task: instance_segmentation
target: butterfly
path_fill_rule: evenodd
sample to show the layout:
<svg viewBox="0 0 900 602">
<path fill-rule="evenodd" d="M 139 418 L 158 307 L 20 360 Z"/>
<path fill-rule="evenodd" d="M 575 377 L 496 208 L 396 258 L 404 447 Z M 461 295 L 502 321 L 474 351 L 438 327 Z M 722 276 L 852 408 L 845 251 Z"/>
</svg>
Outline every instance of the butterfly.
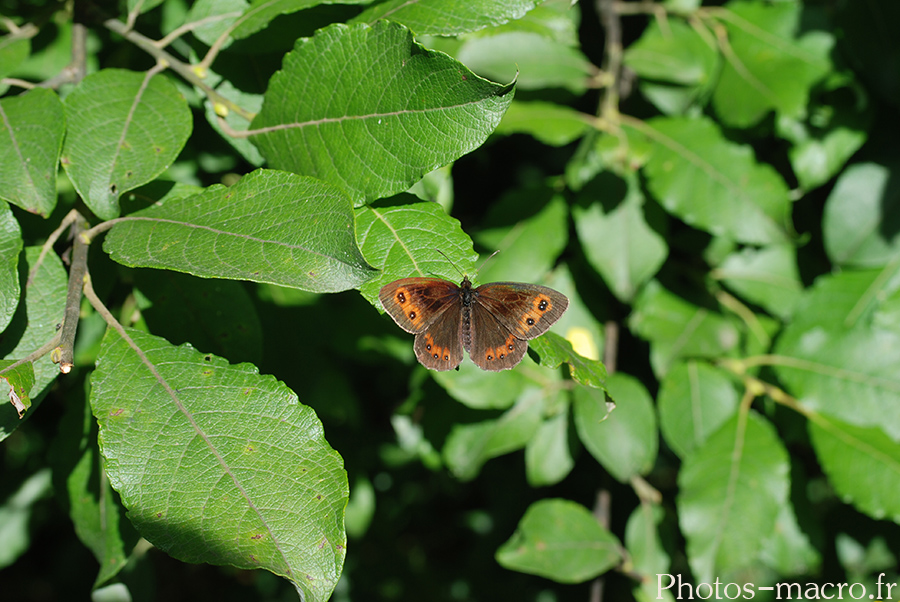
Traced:
<svg viewBox="0 0 900 602">
<path fill-rule="evenodd" d="M 475 364 L 484 370 L 497 371 L 513 368 L 521 361 L 527 350 L 527 341 L 544 333 L 561 317 L 568 307 L 567 296 L 547 287 L 527 283 L 501 282 L 486 284 L 474 288 L 467 276 L 458 287 L 452 282 L 437 278 L 416 277 L 397 280 L 381 288 L 379 298 L 385 310 L 400 327 L 415 335 L 414 348 L 418 361 L 427 368 L 439 371 L 451 370 L 458 367 L 466 350 Z"/>
</svg>

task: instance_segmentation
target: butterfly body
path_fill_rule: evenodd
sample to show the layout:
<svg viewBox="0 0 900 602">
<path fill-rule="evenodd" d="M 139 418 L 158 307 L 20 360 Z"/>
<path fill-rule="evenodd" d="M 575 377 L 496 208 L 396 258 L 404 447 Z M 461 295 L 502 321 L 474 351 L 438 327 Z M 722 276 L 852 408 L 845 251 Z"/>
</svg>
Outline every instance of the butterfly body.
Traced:
<svg viewBox="0 0 900 602">
<path fill-rule="evenodd" d="M 526 283 L 504 282 L 485 284 L 475 288 L 466 276 L 460 285 L 438 278 L 408 278 L 395 281 L 381 288 L 379 297 L 384 308 L 400 327 L 415 335 L 414 349 L 418 360 L 428 368 L 442 371 L 456 368 L 463 359 L 463 350 L 468 352 L 474 363 L 483 369 L 495 371 L 512 368 L 520 362 L 527 349 L 527 341 L 544 333 L 567 310 L 568 298 L 551 288 Z"/>
</svg>

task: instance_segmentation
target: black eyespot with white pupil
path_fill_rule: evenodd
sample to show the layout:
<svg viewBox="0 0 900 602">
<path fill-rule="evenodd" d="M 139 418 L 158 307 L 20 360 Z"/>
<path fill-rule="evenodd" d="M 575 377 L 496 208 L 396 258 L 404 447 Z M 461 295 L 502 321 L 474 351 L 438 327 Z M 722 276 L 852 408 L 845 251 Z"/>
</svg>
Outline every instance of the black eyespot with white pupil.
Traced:
<svg viewBox="0 0 900 602">
<path fill-rule="evenodd" d="M 402 292 L 398 292 L 397 297 L 398 302 L 402 304 L 406 303 L 406 298 L 405 293 L 401 291 Z"/>
<path fill-rule="evenodd" d="M 535 324 L 535 320 L 532 318 L 528 318 L 526 321 L 526 322 L 529 326 L 533 326 Z"/>
<path fill-rule="evenodd" d="M 417 315 L 415 311 L 411 311 L 408 315 L 411 320 L 415 320 L 416 316 Z"/>
<path fill-rule="evenodd" d="M 541 311 L 546 311 L 546 310 L 548 306 L 548 302 L 546 299 L 542 300 L 541 301 L 539 305 L 538 308 Z"/>
</svg>

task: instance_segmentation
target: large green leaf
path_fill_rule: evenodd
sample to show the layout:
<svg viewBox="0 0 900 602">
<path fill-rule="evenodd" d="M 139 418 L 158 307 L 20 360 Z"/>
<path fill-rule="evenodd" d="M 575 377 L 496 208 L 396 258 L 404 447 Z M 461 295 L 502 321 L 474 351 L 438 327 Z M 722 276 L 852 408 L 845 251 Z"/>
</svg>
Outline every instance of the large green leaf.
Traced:
<svg viewBox="0 0 900 602">
<path fill-rule="evenodd" d="M 52 252 L 46 254 L 39 262 L 42 247 L 26 247 L 24 254 L 28 272 L 23 271 L 23 277 L 28 278 L 23 284 L 24 296 L 9 326 L 0 339 L 0 358 L 19 360 L 31 354 L 56 335 L 64 314 L 67 290 L 67 274 L 58 255 Z M 34 383 L 29 390 L 30 398 L 43 399 L 41 394 L 60 374 L 59 367 L 53 363 L 49 353 L 32 361 Z M 10 404 L 2 403 L 0 407 L 0 440 L 5 438 L 22 423 Z M 37 410 L 34 405 L 25 415 L 26 420 Z"/>
<path fill-rule="evenodd" d="M 801 298 L 803 287 L 798 267 L 796 249 L 790 244 L 779 244 L 758 248 L 748 247 L 727 256 L 713 273 L 715 277 L 722 280 L 726 286 L 739 293 L 744 299 L 762 306 L 772 314 L 784 320 L 788 319 Z"/>
<path fill-rule="evenodd" d="M 566 106 L 542 101 L 513 101 L 495 131 L 499 134 L 510 134 L 521 133 L 528 134 L 547 145 L 556 146 L 564 146 L 575 140 L 591 129 L 594 122 L 593 117 Z"/>
<path fill-rule="evenodd" d="M 572 501 L 563 499 L 545 499 L 532 504 L 522 518 L 515 533 L 497 550 L 496 559 L 503 566 L 509 569 L 542 576 L 563 583 L 577 583 L 585 581 L 605 572 L 621 561 L 621 545 L 614 535 L 604 528 L 586 508 Z"/>
<path fill-rule="evenodd" d="M 553 485 L 557 483 L 567 476 L 574 466 L 575 462 L 569 448 L 569 424 L 567 408 L 569 404 L 564 404 L 560 412 L 544 421 L 527 444 L 525 451 L 526 477 L 529 485 L 533 487 Z"/>
<path fill-rule="evenodd" d="M 60 153 L 66 131 L 66 123 L 61 102 L 54 91 L 38 88 L 23 95 L 0 99 L 0 164 L 3 168 L 0 172 L 0 198 L 31 212 L 47 217 L 56 205 L 56 177 Z"/>
<path fill-rule="evenodd" d="M 670 448 L 682 458 L 690 456 L 714 432 L 736 412 L 739 399 L 737 388 L 727 373 L 705 362 L 690 360 L 676 364 L 666 374 L 661 383 L 658 395 L 658 408 L 661 432 Z"/>
<path fill-rule="evenodd" d="M 516 77 L 517 85 L 523 89 L 563 88 L 580 95 L 587 89 L 591 78 L 597 74 L 597 69 L 580 50 L 533 32 L 510 31 L 488 36 L 474 36 L 467 38 L 455 56 L 459 60 L 480 75 L 501 81 L 508 81 Z"/>
<path fill-rule="evenodd" d="M 246 9 L 240 17 L 234 20 L 233 29 L 230 33 L 233 38 L 238 39 L 245 38 L 263 29 L 273 20 L 283 14 L 288 14 L 321 5 L 334 4 L 368 4 L 373 0 L 254 0 Z M 390 20 L 400 21 L 391 15 Z M 213 6 L 222 4 L 216 1 Z"/>
<path fill-rule="evenodd" d="M 294 50 L 285 57 L 283 68 L 271 78 L 262 108 L 251 124 L 252 138 L 273 167 L 316 177 L 347 188 L 356 202 L 380 198 L 405 190 L 425 174 L 479 147 L 494 129 L 512 99 L 513 85 L 500 85 L 482 79 L 445 54 L 431 51 L 414 42 L 411 32 L 400 24 L 380 21 L 372 26 L 336 24 L 318 31 L 314 37 L 298 40 Z"/>
<path fill-rule="evenodd" d="M 685 460 L 678 479 L 679 493 L 677 501 L 680 525 L 686 539 L 688 556 L 695 579 L 699 582 L 711 583 L 718 575 L 725 581 L 743 568 L 755 566 L 766 539 L 773 529 L 780 509 L 787 501 L 789 464 L 787 452 L 772 426 L 753 412 L 736 415 L 708 438 L 706 442 Z"/>
<path fill-rule="evenodd" d="M 482 228 L 476 237 L 478 244 L 490 254 L 499 251 L 487 261 L 479 271 L 479 279 L 484 282 L 507 281 L 540 282 L 543 276 L 552 269 L 568 241 L 568 209 L 564 198 L 547 187 L 530 187 L 505 196 L 495 203 L 482 221 Z"/>
<path fill-rule="evenodd" d="M 822 226 L 825 249 L 832 261 L 841 266 L 879 267 L 893 260 L 900 252 L 900 186 L 897 182 L 896 175 L 900 162 L 894 160 L 893 164 L 861 163 L 850 166 L 840 175 L 825 204 Z"/>
<path fill-rule="evenodd" d="M 717 50 L 711 39 L 702 37 L 698 30 L 678 19 L 653 20 L 637 41 L 629 46 L 624 54 L 624 61 L 639 77 L 663 81 L 686 86 L 701 86 L 708 85 L 715 75 L 719 60 Z"/>
<path fill-rule="evenodd" d="M 651 362 L 658 375 L 663 376 L 674 362 L 681 358 L 700 357 L 719 357 L 735 350 L 739 341 L 739 333 L 732 323 L 719 313 L 693 304 L 668 291 L 658 281 L 652 280 L 638 295 L 629 324 L 635 333 L 651 342 Z"/>
<path fill-rule="evenodd" d="M 422 0 L 414 2 L 407 0 L 387 0 L 368 9 L 351 21 L 372 24 L 380 20 L 389 20 L 398 22 L 403 24 L 419 35 L 430 34 L 448 36 L 470 32 L 508 22 L 522 17 L 543 0 Z"/>
<path fill-rule="evenodd" d="M 334 292 L 358 287 L 375 272 L 365 261 L 356 245 L 353 210 L 348 199 L 340 189 L 315 179 L 271 170 L 260 170 L 242 178 L 234 187 L 212 186 L 201 194 L 174 199 L 134 213 L 115 225 L 104 241 L 104 248 L 114 260 L 129 266 L 171 269 L 209 278 L 239 279 L 276 284 L 317 292 Z"/>
<path fill-rule="evenodd" d="M 750 147 L 736 144 L 727 140 L 715 122 L 706 118 L 653 118 L 646 123 L 654 130 L 648 133 L 655 145 L 644 170 L 650 190 L 666 209 L 689 224 L 718 236 L 725 236 L 744 243 L 761 243 L 782 242 L 787 239 L 790 207 L 787 185 L 771 165 L 756 162 Z"/>
<path fill-rule="evenodd" d="M 896 262 L 882 270 L 850 271 L 820 277 L 806 293 L 794 313 L 794 318 L 780 336 L 770 361 L 787 389 L 804 407 L 858 427 L 881 427 L 894 441 L 900 441 L 900 413 L 896 412 L 900 398 L 900 326 L 896 314 L 897 303 L 900 299 L 900 271 Z"/>
<path fill-rule="evenodd" d="M 0 202 L 0 334 L 4 331 L 12 318 L 20 299 L 20 291 L 18 267 L 20 253 L 23 247 L 22 231 L 8 204 Z"/>
<path fill-rule="evenodd" d="M 183 147 L 192 129 L 191 112 L 184 97 L 165 76 L 114 69 L 107 69 L 88 76 L 67 96 L 65 103 L 67 127 L 62 162 L 70 179 L 81 197 L 94 213 L 103 219 L 115 218 L 120 214 L 119 198 L 124 193 L 153 180 L 169 167 Z"/>
<path fill-rule="evenodd" d="M 445 443 L 442 453 L 445 463 L 458 479 L 469 480 L 477 476 L 483 464 L 489 459 L 521 449 L 528 443 L 538 430 L 542 423 L 545 407 L 548 403 L 547 392 L 540 388 L 530 387 L 521 394 L 515 405 L 498 418 L 470 424 L 460 424 L 454 425 Z"/>
<path fill-rule="evenodd" d="M 819 461 L 839 495 L 845 500 L 849 500 L 863 512 L 879 520 L 886 518 L 900 524 L 900 444 L 890 438 L 878 427 L 864 428 L 854 426 L 835 420 L 814 416 L 809 420 L 809 431 Z"/>
<path fill-rule="evenodd" d="M 721 75 L 713 95 L 713 106 L 725 124 L 737 127 L 750 127 L 772 110 L 795 117 L 804 116 L 811 87 L 832 69 L 830 57 L 834 44 L 834 34 L 820 29 L 809 31 L 798 36 L 803 26 L 802 20 L 809 17 L 810 9 L 800 2 L 790 1 L 769 4 L 739 0 L 730 2 L 727 6 L 728 11 L 720 14 L 727 27 L 729 51 L 724 53 L 725 59 Z"/>
<path fill-rule="evenodd" d="M 587 449 L 610 474 L 620 481 L 627 483 L 631 478 L 649 472 L 655 461 L 658 448 L 658 433 L 655 413 L 651 399 L 646 389 L 636 378 L 620 372 L 609 375 L 606 385 L 610 395 L 616 402 L 616 409 L 610 412 L 602 401 L 603 395 L 592 389 L 582 387 L 576 388 L 574 394 L 574 421 L 580 439 Z"/>
<path fill-rule="evenodd" d="M 183 561 L 231 565 L 247 569 L 264 568 L 291 581 L 307 600 L 327 601 L 340 575 L 346 550 L 343 514 L 348 498 L 348 484 L 341 457 L 325 441 L 321 424 L 310 407 L 300 405 L 295 394 L 271 376 L 262 376 L 249 364 L 231 365 L 216 356 L 203 354 L 187 346 L 175 347 L 158 337 L 131 330 L 127 341 L 116 330 L 108 329 L 91 381 L 91 405 L 100 427 L 99 441 L 111 484 L 118 491 L 132 523 L 151 543 Z"/>
<path fill-rule="evenodd" d="M 631 172 L 625 199 L 616 199 L 606 190 L 591 186 L 581 190 L 582 205 L 576 205 L 573 209 L 575 227 L 587 259 L 600 274 L 607 285 L 616 297 L 623 302 L 631 301 L 641 286 L 654 276 L 668 255 L 668 248 L 664 238 L 649 226 L 644 214 L 645 202 L 635 173 Z"/>
</svg>

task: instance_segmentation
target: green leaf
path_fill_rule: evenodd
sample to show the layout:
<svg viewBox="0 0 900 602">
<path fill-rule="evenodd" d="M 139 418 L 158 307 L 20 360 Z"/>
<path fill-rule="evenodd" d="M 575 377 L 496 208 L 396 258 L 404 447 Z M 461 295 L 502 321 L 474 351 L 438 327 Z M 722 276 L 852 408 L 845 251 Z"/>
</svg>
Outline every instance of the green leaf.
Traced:
<svg viewBox="0 0 900 602">
<path fill-rule="evenodd" d="M 792 145 L 788 152 L 793 170 L 802 189 L 809 190 L 822 185 L 839 173 L 853 154 L 866 142 L 872 119 L 872 111 L 868 110 L 868 101 L 862 91 L 839 89 L 827 96 L 831 104 L 817 103 L 810 110 L 812 114 L 808 120 L 792 118 L 785 115 L 779 115 L 776 122 L 776 128 L 779 136 L 791 141 Z M 854 91 L 853 98 L 846 98 Z"/>
<path fill-rule="evenodd" d="M 838 494 L 862 512 L 878 520 L 887 519 L 900 523 L 900 444 L 888 436 L 878 427 L 860 427 L 821 416 L 812 416 L 809 422 L 810 435 L 818 460 Z"/>
<path fill-rule="evenodd" d="M 670 558 L 663 545 L 660 536 L 659 529 L 664 517 L 664 510 L 660 505 L 644 502 L 634 509 L 626 524 L 624 542 L 632 561 L 635 574 L 643 575 L 663 575 L 668 574 L 670 565 Z M 659 587 L 659 580 L 649 579 L 642 579 L 641 588 L 647 600 L 659 599 L 663 592 L 658 591 Z M 669 601 L 673 600 L 671 593 L 665 600 Z"/>
<path fill-rule="evenodd" d="M 706 118 L 677 118 L 659 117 L 646 122 L 653 129 L 645 133 L 656 143 L 644 170 L 650 191 L 666 209 L 690 225 L 707 231 L 716 236 L 727 236 L 739 242 L 763 244 L 786 241 L 790 209 L 788 189 L 784 181 L 771 165 L 756 162 L 749 146 L 734 144 L 725 138 L 716 123 Z"/>
<path fill-rule="evenodd" d="M 571 343 L 560 335 L 550 332 L 528 342 L 529 346 L 540 358 L 540 364 L 555 369 L 563 363 L 569 364 L 571 378 L 579 384 L 604 390 L 607 376 L 606 368 L 601 361 L 586 358 L 575 352 Z"/>
<path fill-rule="evenodd" d="M 0 334 L 4 331 L 9 324 L 19 303 L 20 295 L 19 275 L 18 270 L 20 253 L 23 247 L 22 231 L 8 204 L 0 202 Z"/>
<path fill-rule="evenodd" d="M 339 4 L 353 5 L 358 4 L 368 4 L 372 0 L 254 0 L 251 4 L 235 22 L 231 35 L 234 39 L 241 39 L 246 38 L 263 29 L 273 20 L 282 15 L 289 14 L 320 5 Z M 389 20 L 396 21 L 403 21 L 391 15 Z"/>
<path fill-rule="evenodd" d="M 291 581 L 307 600 L 327 601 L 340 575 L 346 550 L 343 515 L 348 499 L 347 477 L 340 456 L 325 442 L 321 424 L 310 407 L 300 405 L 295 394 L 271 376 L 261 376 L 251 364 L 232 365 L 210 354 L 204 355 L 187 346 L 173 347 L 162 339 L 133 330 L 128 331 L 129 341 L 112 328 L 107 332 L 91 381 L 91 405 L 100 427 L 99 439 L 109 478 L 129 512 L 128 516 L 140 533 L 156 546 L 183 561 L 231 565 L 246 569 L 264 568 Z"/>
<path fill-rule="evenodd" d="M 261 166 L 266 162 L 257 148 L 250 140 L 243 136 L 238 136 L 231 133 L 226 133 L 221 124 L 222 119 L 233 132 L 247 132 L 250 123 L 246 118 L 234 111 L 230 111 L 222 118 L 216 112 L 216 104 L 208 99 L 204 104 L 204 114 L 209 125 L 233 148 L 249 163 L 257 168 Z M 263 100 L 263 94 L 242 91 L 226 79 L 213 86 L 212 81 L 217 75 L 211 72 L 207 76 L 207 82 L 215 89 L 218 94 L 251 112 L 256 113 L 260 110 Z"/>
<path fill-rule="evenodd" d="M 747 247 L 729 255 L 713 273 L 714 277 L 723 281 L 725 285 L 736 292 L 743 298 L 764 308 L 772 314 L 784 320 L 788 320 L 803 294 L 803 284 L 800 277 L 795 246 L 786 244 L 781 244 L 758 248 Z"/>
<path fill-rule="evenodd" d="M 372 25 L 380 20 L 389 20 L 402 23 L 418 35 L 437 35 L 448 36 L 471 32 L 505 23 L 522 17 L 543 0 L 468 0 L 464 2 L 443 0 L 421 0 L 413 3 L 408 0 L 388 0 L 369 8 L 352 20 L 351 23 L 364 23 Z"/>
<path fill-rule="evenodd" d="M 192 25 L 192 34 L 206 44 L 212 46 L 218 39 L 232 28 L 251 3 L 246 0 L 198 0 L 192 3 L 190 10 L 184 20 L 186 25 Z M 226 42 L 222 47 L 227 47 L 230 42 Z"/>
<path fill-rule="evenodd" d="M 686 86 L 699 87 L 708 85 L 715 76 L 719 61 L 718 52 L 713 40 L 702 37 L 698 31 L 680 19 L 652 20 L 639 39 L 627 48 L 623 57 L 625 65 L 629 67 L 640 77 Z"/>
<path fill-rule="evenodd" d="M 152 332 L 174 344 L 189 342 L 197 349 L 224 357 L 233 363 L 244 361 L 255 363 L 262 359 L 262 335 L 259 317 L 252 300 L 242 284 L 231 281 L 200 279 L 168 270 L 139 270 L 134 273 L 136 289 L 145 296 L 147 305 L 141 308 L 141 314 Z"/>
<path fill-rule="evenodd" d="M 726 54 L 719 81 L 712 98 L 713 106 L 724 123 L 734 127 L 750 127 L 772 110 L 794 117 L 805 116 L 811 87 L 833 69 L 830 58 L 834 43 L 834 35 L 821 29 L 809 31 L 798 37 L 799 32 L 803 26 L 802 20 L 810 18 L 811 9 L 798 2 L 781 2 L 770 4 L 742 1 L 731 1 L 720 15 L 727 28 L 729 50 Z"/>
<path fill-rule="evenodd" d="M 115 225 L 104 241 L 104 248 L 116 262 L 133 267 L 150 267 L 175 270 L 209 278 L 239 279 L 276 284 L 316 292 L 335 292 L 358 287 L 374 273 L 355 244 L 353 208 L 342 190 L 317 180 L 271 170 L 259 170 L 246 176 L 229 189 L 216 184 L 200 194 L 171 200 L 134 213 Z"/>
<path fill-rule="evenodd" d="M 0 165 L 4 166 L 0 174 L 0 198 L 31 212 L 46 217 L 54 210 L 57 201 L 56 188 L 57 168 L 66 128 L 62 104 L 54 91 L 38 88 L 18 96 L 0 99 Z"/>
<path fill-rule="evenodd" d="M 100 567 L 94 586 L 95 588 L 109 581 L 123 569 L 139 537 L 125 518 L 125 512 L 110 485 L 97 445 L 97 433 L 96 422 L 83 394 L 67 398 L 66 411 L 60 422 L 60 432 L 54 440 L 52 449 L 54 474 L 65 479 L 69 514 L 79 540 L 92 552 Z"/>
<path fill-rule="evenodd" d="M 22 273 L 24 296 L 9 326 L 0 339 L 0 358 L 16 360 L 26 357 L 54 337 L 63 320 L 67 290 L 67 274 L 58 255 L 52 252 L 46 254 L 39 262 L 42 247 L 25 247 L 24 259 L 30 271 Z M 34 383 L 29 392 L 31 399 L 42 399 L 42 393 L 60 374 L 59 367 L 53 363 L 49 353 L 33 361 Z M 0 441 L 21 423 L 15 413 L 0 406 Z M 35 412 L 36 406 L 24 415 L 26 419 Z"/>
<path fill-rule="evenodd" d="M 739 333 L 733 324 L 720 314 L 690 303 L 668 291 L 658 281 L 652 280 L 641 292 L 636 299 L 629 325 L 634 332 L 651 343 L 651 362 L 656 373 L 662 377 L 678 359 L 682 358 L 699 357 L 717 358 L 736 349 L 739 339 Z"/>
<path fill-rule="evenodd" d="M 17 33 L 13 33 L 0 37 L 0 81 L 15 72 L 19 66 L 25 61 L 31 52 L 31 43 L 30 38 L 27 32 L 20 29 Z M 0 93 L 6 93 L 6 86 L 0 83 Z"/>
<path fill-rule="evenodd" d="M 594 118 L 577 110 L 558 104 L 540 101 L 513 101 L 495 131 L 498 134 L 512 134 L 521 133 L 530 135 L 545 144 L 552 146 L 564 146 L 579 138 L 592 128 Z"/>
<path fill-rule="evenodd" d="M 880 267 L 895 259 L 900 251 L 900 187 L 895 178 L 900 162 L 894 161 L 885 165 L 871 162 L 851 165 L 840 175 L 825 204 L 822 227 L 825 249 L 832 262 L 840 266 Z"/>
<path fill-rule="evenodd" d="M 679 457 L 686 458 L 703 445 L 707 438 L 737 411 L 739 400 L 739 393 L 734 383 L 727 373 L 704 362 L 690 360 L 677 363 L 668 371 L 660 384 L 658 403 L 660 427 L 666 442 Z"/>
<path fill-rule="evenodd" d="M 472 241 L 462 230 L 458 220 L 447 215 L 439 204 L 428 202 L 417 202 L 410 204 L 389 206 L 380 204 L 357 209 L 357 236 L 363 253 L 370 264 L 383 270 L 379 275 L 362 286 L 359 290 L 367 300 L 379 308 L 378 294 L 381 287 L 399 278 L 414 277 L 439 277 L 456 282 L 461 280 L 460 272 L 473 274 L 478 256 L 472 251 Z"/>
<path fill-rule="evenodd" d="M 23 418 L 26 411 L 32 406 L 29 393 L 34 384 L 34 370 L 31 362 L 25 362 L 13 368 L 14 360 L 0 360 L 0 403 L 3 409 L 0 414 L 0 441 L 15 428 L 14 417 Z"/>
<path fill-rule="evenodd" d="M 532 387 L 522 393 L 514 406 L 505 412 L 500 418 L 471 424 L 457 424 L 453 426 L 442 451 L 444 462 L 454 475 L 461 480 L 471 480 L 477 476 L 483 464 L 489 459 L 521 449 L 528 443 L 540 427 L 543 419 L 547 393 L 542 388 Z"/>
<path fill-rule="evenodd" d="M 67 127 L 62 162 L 67 174 L 81 197 L 100 219 L 116 218 L 120 212 L 119 199 L 122 194 L 153 180 L 169 167 L 181 151 L 192 130 L 192 118 L 187 102 L 175 86 L 165 76 L 114 69 L 107 69 L 88 76 L 67 96 L 65 103 Z"/>
<path fill-rule="evenodd" d="M 51 476 L 49 468 L 43 468 L 30 475 L 13 494 L 0 505 L 0 523 L 3 527 L 2 539 L 4 545 L 0 547 L 0 569 L 8 567 L 14 563 L 19 557 L 29 549 L 31 542 L 29 523 L 32 519 L 32 513 L 36 502 L 52 493 Z"/>
<path fill-rule="evenodd" d="M 772 533 L 780 509 L 788 500 L 788 455 L 772 426 L 753 412 L 736 415 L 710 436 L 702 446 L 686 458 L 678 479 L 679 493 L 677 501 L 681 529 L 687 541 L 688 558 L 696 581 L 710 583 L 719 575 L 724 582 L 742 569 L 756 565 L 766 538 Z"/>
<path fill-rule="evenodd" d="M 847 271 L 818 278 L 796 309 L 793 320 L 785 329 L 777 342 L 771 362 L 779 378 L 786 388 L 805 408 L 859 427 L 881 427 L 894 441 L 900 441 L 900 414 L 892 410 L 900 401 L 900 328 L 882 321 L 878 313 L 882 306 L 900 299 L 900 277 L 896 263 L 882 270 Z"/>
<path fill-rule="evenodd" d="M 471 408 L 480 410 L 495 409 L 507 409 L 515 403 L 530 382 L 529 378 L 518 368 L 497 372 L 490 372 L 473 369 L 462 369 L 458 371 L 430 372 L 430 376 L 454 399 Z M 411 348 L 412 338 L 407 336 Z"/>
<path fill-rule="evenodd" d="M 574 460 L 570 451 L 568 441 L 569 430 L 568 411 L 562 411 L 543 422 L 526 446 L 525 451 L 526 477 L 529 485 L 535 487 L 553 485 L 564 479 L 570 472 L 574 466 Z"/>
<path fill-rule="evenodd" d="M 620 482 L 628 483 L 632 477 L 648 473 L 654 464 L 658 449 L 658 435 L 655 412 L 651 397 L 639 380 L 618 371 L 608 377 L 607 386 L 610 396 L 616 400 L 616 409 L 608 413 L 601 392 L 580 386 L 574 390 L 574 418 L 579 438 L 588 450 L 607 471 Z"/>
<path fill-rule="evenodd" d="M 644 215 L 645 201 L 634 171 L 628 177 L 628 186 L 625 198 L 616 198 L 615 191 L 589 186 L 581 191 L 579 204 L 573 207 L 573 216 L 577 233 L 588 262 L 603 278 L 608 287 L 619 300 L 625 302 L 631 301 L 640 287 L 656 274 L 668 255 L 668 247 L 664 238 L 649 226 Z"/>
<path fill-rule="evenodd" d="M 587 89 L 591 78 L 596 76 L 597 69 L 581 51 L 538 34 L 526 32 L 507 32 L 489 36 L 467 37 L 455 57 L 478 74 L 499 81 L 509 81 L 515 78 L 518 87 L 524 89 L 563 88 L 578 96 Z"/>
<path fill-rule="evenodd" d="M 579 504 L 565 499 L 545 499 L 534 503 L 529 507 L 511 538 L 498 549 L 496 556 L 498 563 L 508 569 L 541 576 L 563 583 L 580 583 L 604 573 L 621 561 L 621 545 L 614 535 L 601 526 L 588 510 Z"/>
<path fill-rule="evenodd" d="M 478 77 L 461 64 L 442 53 L 431 51 L 414 42 L 411 32 L 397 23 L 379 22 L 371 27 L 335 25 L 319 30 L 313 38 L 298 40 L 294 51 L 285 56 L 283 69 L 271 78 L 262 108 L 252 123 L 253 140 L 272 167 L 317 177 L 346 188 L 356 202 L 379 198 L 405 190 L 425 174 L 479 147 L 494 129 L 512 99 L 513 85 L 498 85 Z"/>
<path fill-rule="evenodd" d="M 811 542 L 809 538 L 801 529 L 797 521 L 793 505 L 788 500 L 781 509 L 771 534 L 764 544 L 761 558 L 766 565 L 776 570 L 780 576 L 797 576 L 817 573 L 820 568 L 822 560 L 821 555 Z"/>
<path fill-rule="evenodd" d="M 479 271 L 479 280 L 483 282 L 510 281 L 539 282 L 553 267 L 566 246 L 568 239 L 568 209 L 564 197 L 545 186 L 522 188 L 505 196 L 492 206 L 482 222 L 482 228 L 476 238 L 479 245 L 488 250 L 488 254 L 499 250 Z"/>
</svg>

